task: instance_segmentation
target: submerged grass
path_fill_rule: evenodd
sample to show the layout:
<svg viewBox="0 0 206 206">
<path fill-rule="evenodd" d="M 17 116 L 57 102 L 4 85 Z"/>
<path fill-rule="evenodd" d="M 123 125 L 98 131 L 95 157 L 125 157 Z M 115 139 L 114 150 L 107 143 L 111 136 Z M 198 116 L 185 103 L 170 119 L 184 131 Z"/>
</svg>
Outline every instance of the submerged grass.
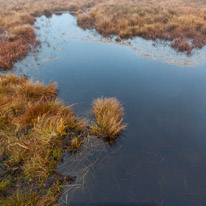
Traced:
<svg viewBox="0 0 206 206">
<path fill-rule="evenodd" d="M 105 138 L 114 139 L 119 135 L 120 135 L 122 131 L 126 128 L 126 126 L 123 122 L 123 108 L 120 103 L 116 98 L 99 98 L 95 100 L 94 99 L 92 111 L 95 119 L 94 125 L 90 127 L 93 134 L 98 136 L 102 136 Z"/>
</svg>

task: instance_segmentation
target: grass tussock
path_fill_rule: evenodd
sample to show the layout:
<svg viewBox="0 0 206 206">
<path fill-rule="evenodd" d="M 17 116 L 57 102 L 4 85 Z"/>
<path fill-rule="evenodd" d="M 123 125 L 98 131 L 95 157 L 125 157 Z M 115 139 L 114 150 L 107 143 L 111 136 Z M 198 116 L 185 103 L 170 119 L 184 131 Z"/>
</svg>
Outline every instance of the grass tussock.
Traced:
<svg viewBox="0 0 206 206">
<path fill-rule="evenodd" d="M 0 205 L 51 205 L 55 202 L 59 192 L 48 193 L 51 187 L 47 186 L 49 180 L 57 187 L 60 183 L 58 178 L 50 180 L 51 176 L 57 175 L 56 164 L 60 161 L 64 146 L 63 143 L 68 134 L 72 133 L 80 135 L 84 132 L 85 123 L 74 116 L 71 106 L 65 107 L 60 101 L 56 99 L 57 89 L 56 84 L 50 84 L 46 86 L 38 82 L 34 83 L 25 77 L 21 78 L 9 73 L 7 76 L 0 76 L 0 157 L 6 156 L 3 166 L 5 171 L 0 181 Z M 61 185 L 65 179 L 61 177 Z M 10 195 L 9 190 L 12 190 Z M 38 189 L 38 194 L 35 193 Z"/>
<path fill-rule="evenodd" d="M 119 135 L 120 135 L 122 131 L 126 128 L 126 126 L 123 122 L 123 108 L 120 103 L 116 98 L 98 98 L 93 102 L 93 106 L 92 111 L 95 119 L 95 123 L 91 126 L 91 130 L 93 134 L 98 136 L 102 136 L 105 138 L 114 139 Z"/>
</svg>

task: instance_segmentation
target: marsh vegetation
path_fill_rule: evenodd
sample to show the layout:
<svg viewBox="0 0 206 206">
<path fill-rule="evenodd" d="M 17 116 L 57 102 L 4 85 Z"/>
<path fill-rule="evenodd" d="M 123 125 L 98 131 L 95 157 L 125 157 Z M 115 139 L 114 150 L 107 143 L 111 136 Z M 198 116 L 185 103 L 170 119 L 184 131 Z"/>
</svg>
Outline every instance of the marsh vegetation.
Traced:
<svg viewBox="0 0 206 206">
<path fill-rule="evenodd" d="M 39 43 L 36 39 L 33 28 L 31 26 L 34 22 L 36 17 L 42 15 L 51 16 L 52 13 L 65 11 L 70 12 L 77 16 L 78 25 L 85 29 L 90 29 L 95 28 L 98 32 L 106 37 L 116 35 L 120 36 L 117 40 L 132 38 L 138 36 L 147 39 L 158 40 L 156 39 L 166 40 L 171 42 L 171 47 L 183 52 L 186 51 L 189 55 L 194 48 L 202 48 L 206 43 L 206 23 L 205 25 L 206 14 L 205 3 L 200 0 L 194 2 L 190 0 L 185 1 L 181 0 L 169 1 L 129 0 L 131 1 L 120 0 L 107 1 L 103 0 L 76 0 L 68 1 L 64 0 L 56 1 L 46 1 L 19 0 L 15 2 L 8 0 L 9 1 L 0 0 L 0 19 L 0 67 L 5 70 L 11 68 L 16 61 L 23 58 L 27 53 Z"/>
<path fill-rule="evenodd" d="M 203 1 L 194 2 L 190 1 L 182 1 L 178 0 L 174 1 L 123 1 L 125 0 L 115 1 L 103 2 L 91 8 L 87 14 L 79 14 L 77 17 L 79 26 L 89 29 L 94 28 L 100 33 L 105 36 L 118 35 L 120 38 L 125 39 L 132 38 L 138 36 L 147 39 L 157 40 L 158 39 L 169 41 L 171 42 L 171 46 L 179 51 L 185 51 L 189 54 L 191 53 L 193 48 L 202 48 L 206 43 L 206 23 L 205 25 L 206 12 Z"/>
<path fill-rule="evenodd" d="M 71 106 L 67 106 L 59 100 L 57 83 L 44 84 L 30 80 L 26 76 L 20 77 L 10 74 L 0 76 L 0 179 L 0 204 L 5 206 L 16 205 L 56 205 L 58 198 L 63 192 L 63 185 L 67 183 L 68 188 L 75 180 L 75 176 L 65 175 L 60 174 L 56 167 L 58 163 L 62 161 L 62 154 L 66 152 L 70 154 L 77 154 L 85 160 L 92 151 L 100 151 L 99 146 L 104 139 L 111 144 L 120 136 L 127 126 L 124 122 L 124 110 L 122 104 L 115 98 L 106 98 L 102 97 L 94 100 L 92 104 L 91 114 L 94 118 L 89 120 L 78 118 Z M 16 62 L 23 59 L 30 51 L 34 51 L 37 46 L 41 44 L 37 37 L 33 27 L 36 17 L 43 15 L 50 17 L 54 13 L 70 12 L 77 17 L 77 24 L 83 29 L 94 29 L 105 37 L 115 37 L 117 42 L 135 37 L 141 37 L 145 39 L 169 41 L 171 46 L 179 51 L 191 54 L 194 48 L 203 48 L 206 43 L 206 15 L 205 2 L 199 0 L 195 2 L 188 0 L 163 1 L 115 0 L 110 1 L 100 0 L 71 0 L 47 1 L 19 0 L 15 2 L 0 0 L 0 70 L 10 70 Z M 142 151 L 148 154 L 161 159 L 161 165 L 165 160 L 167 155 L 159 157 L 159 152 L 147 152 L 144 145 Z M 83 183 L 89 167 L 85 166 L 79 173 Z M 72 156 L 75 160 L 72 166 L 78 165 L 82 162 L 77 160 L 76 156 Z M 147 120 L 142 117 L 144 122 L 140 131 L 151 119 Z M 111 85 L 116 81 L 115 77 L 119 75 L 119 70 L 114 72 L 115 76 Z M 158 183 L 162 193 L 161 181 L 162 175 Z M 153 93 L 149 93 L 147 99 L 153 97 Z M 141 118 L 140 110 L 135 117 Z M 184 178 L 184 185 L 187 190 L 187 184 Z M 146 93 L 152 89 L 147 87 Z M 137 178 L 135 170 L 133 177 Z M 146 84 L 150 85 L 151 78 Z M 151 137 L 150 133 L 144 136 Z M 89 162 L 92 168 L 94 163 Z M 160 121 L 162 116 L 158 114 Z M 143 160 L 149 160 L 143 156 Z M 118 191 L 122 190 L 118 185 Z M 138 110 L 133 107 L 134 112 Z M 107 75 L 106 80 L 110 81 Z M 121 82 L 120 87 L 125 83 Z M 82 153 L 77 152 L 82 149 Z"/>
<path fill-rule="evenodd" d="M 57 89 L 55 84 L 51 84 L 47 86 L 37 82 L 35 84 L 26 78 L 21 78 L 11 74 L 5 76 L 0 76 L 0 135 L 1 139 L 0 156 L 3 160 L 4 169 L 1 173 L 1 205 L 49 205 L 55 202 L 61 189 L 61 184 L 67 180 L 59 174 L 56 169 L 57 162 L 61 160 L 62 152 L 64 148 L 63 141 L 68 133 L 82 132 L 84 126 L 84 122 L 76 118 L 70 107 L 65 107 L 56 99 Z"/>
<path fill-rule="evenodd" d="M 56 84 L 50 84 L 46 86 L 38 82 L 33 82 L 25 77 L 19 77 L 9 73 L 7 76 L 0 76 L 0 136 L 1 140 L 0 151 L 0 157 L 3 162 L 1 165 L 2 169 L 1 174 L 0 189 L 1 205 L 51 205 L 57 201 L 57 197 L 61 194 L 62 188 L 62 184 L 73 180 L 69 177 L 64 177 L 56 170 L 56 165 L 62 158 L 63 151 L 67 150 L 70 152 L 75 151 L 81 147 L 83 139 L 87 137 L 91 133 L 86 128 L 86 122 L 76 118 L 71 106 L 65 106 L 56 98 L 57 92 L 57 88 Z M 118 116 L 118 112 L 122 110 L 116 111 L 117 102 L 114 98 L 110 104 L 110 112 Z M 117 125 L 111 125 L 119 134 L 122 121 Z M 106 113 L 98 118 L 100 122 L 102 118 L 108 118 Z M 101 132 L 103 132 L 108 128 L 102 128 Z M 115 138 L 113 132 L 111 137 Z M 98 112 L 98 107 L 95 112 Z"/>
</svg>

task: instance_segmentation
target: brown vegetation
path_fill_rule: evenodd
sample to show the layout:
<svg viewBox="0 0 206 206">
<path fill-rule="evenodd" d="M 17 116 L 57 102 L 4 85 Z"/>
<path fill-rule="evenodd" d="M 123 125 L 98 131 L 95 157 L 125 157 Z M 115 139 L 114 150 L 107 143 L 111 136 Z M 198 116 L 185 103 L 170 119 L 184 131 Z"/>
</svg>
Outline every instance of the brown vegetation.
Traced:
<svg viewBox="0 0 206 206">
<path fill-rule="evenodd" d="M 164 40 L 168 40 L 172 42 L 172 47 L 180 51 L 186 51 L 190 54 L 193 48 L 201 48 L 206 45 L 206 8 L 206 4 L 200 1 L 193 2 L 188 0 L 186 1 L 179 0 L 171 1 L 155 0 L 151 1 L 147 0 L 142 1 L 138 0 L 134 1 L 134 0 L 127 1 L 123 0 L 115 0 L 111 1 L 103 1 L 103 3 L 97 5 L 86 14 L 77 16 L 79 26 L 83 28 L 94 28 L 100 33 L 105 36 L 116 35 L 123 39 L 131 38 L 137 36 L 154 40 L 159 39 Z"/>
<path fill-rule="evenodd" d="M 53 1 L 51 0 L 47 1 L 39 0 L 41 1 L 26 0 L 22 0 L 14 1 L 10 0 L 6 1 L 4 0 L 0 0 L 0 54 L 0 70 L 6 70 L 12 68 L 13 64 L 17 61 L 25 57 L 26 54 L 39 43 L 36 39 L 34 30 L 32 26 L 35 21 L 35 17 L 42 15 L 49 17 L 51 16 L 53 12 L 64 11 L 69 11 L 73 12 L 79 10 L 84 10 L 92 5 L 92 1 L 82 0 L 78 0 L 64 1 L 66 0 Z"/>
<path fill-rule="evenodd" d="M 154 40 L 158 39 L 172 41 L 171 46 L 177 50 L 191 52 L 193 48 L 201 48 L 206 45 L 206 5 L 204 1 L 200 0 L 195 1 L 189 0 L 151 0 L 114 0 L 110 1 L 102 0 L 52 0 L 45 1 L 41 0 L 36 1 L 30 0 L 19 0 L 15 1 L 9 0 L 0 0 L 0 69 L 10 69 L 16 61 L 24 57 L 30 49 L 38 43 L 35 38 L 34 32 L 31 26 L 35 21 L 34 17 L 42 15 L 49 17 L 55 12 L 68 11 L 76 13 L 78 25 L 85 29 L 95 28 L 100 33 L 105 36 L 117 35 L 123 39 L 137 36 Z"/>
<path fill-rule="evenodd" d="M 60 192 L 60 186 L 66 180 L 56 170 L 56 163 L 61 160 L 61 155 L 65 146 L 64 143 L 69 142 L 71 137 L 66 134 L 74 133 L 78 132 L 79 137 L 83 133 L 84 127 L 84 122 L 76 118 L 70 106 L 66 107 L 56 99 L 56 84 L 50 84 L 46 86 L 38 82 L 34 83 L 24 78 L 20 78 L 9 73 L 6 77 L 0 75 L 0 158 L 5 157 L 3 162 L 0 166 L 5 168 L 5 172 L 0 171 L 1 180 L 0 181 L 0 205 L 50 205 L 55 202 Z"/>
<path fill-rule="evenodd" d="M 38 82 L 33 82 L 25 77 L 21 77 L 11 74 L 4 76 L 0 76 L 0 175 L 0 205 L 8 206 L 17 205 L 27 206 L 54 205 L 62 190 L 62 185 L 66 182 L 75 180 L 71 177 L 65 177 L 58 173 L 55 165 L 62 160 L 62 153 L 66 150 L 70 152 L 78 150 L 86 139 L 89 139 L 89 128 L 97 136 L 113 139 L 119 135 L 126 126 L 123 122 L 123 109 L 118 100 L 114 98 L 100 98 L 94 101 L 93 108 L 93 112 L 95 119 L 95 123 L 90 127 L 86 126 L 86 122 L 76 118 L 71 106 L 65 106 L 56 98 L 57 92 L 57 85 L 53 83 L 46 86 Z"/>
<path fill-rule="evenodd" d="M 39 43 L 36 39 L 34 30 L 32 26 L 31 26 L 34 22 L 34 18 L 30 15 L 26 13 L 9 12 L 6 14 L 0 14 L 0 24 L 2 28 L 2 32 L 0 32 L 0 69 L 7 70 L 5 69 L 10 69 L 16 61 L 22 59 L 32 47 L 34 47 Z"/>
<path fill-rule="evenodd" d="M 92 16 L 84 14 L 79 14 L 78 17 L 77 22 L 80 27 L 84 29 L 92 29 L 93 25 L 94 27 L 95 21 L 95 20 Z"/>
<path fill-rule="evenodd" d="M 103 136 L 104 138 L 115 139 L 126 127 L 126 126 L 123 122 L 123 108 L 120 103 L 116 98 L 97 98 L 93 103 L 93 107 L 92 111 L 95 119 L 95 121 L 93 126 L 91 126 L 91 130 L 93 134 L 99 136 Z"/>
</svg>

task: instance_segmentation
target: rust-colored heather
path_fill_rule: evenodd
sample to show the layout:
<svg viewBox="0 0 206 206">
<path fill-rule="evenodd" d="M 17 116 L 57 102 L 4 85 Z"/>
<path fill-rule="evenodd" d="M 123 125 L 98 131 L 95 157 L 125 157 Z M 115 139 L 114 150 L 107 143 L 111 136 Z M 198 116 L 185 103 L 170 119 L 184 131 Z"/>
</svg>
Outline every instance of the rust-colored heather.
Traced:
<svg viewBox="0 0 206 206">
<path fill-rule="evenodd" d="M 21 12 L 23 13 L 12 12 L 8 12 L 8 14 L 6 14 L 1 17 L 1 14 L 0 17 L 0 22 L 1 26 L 5 32 L 1 35 L 0 33 L 0 69 L 6 70 L 11 68 L 15 62 L 25 57 L 29 50 L 30 50 L 34 47 L 40 43 L 36 40 L 36 38 L 35 33 L 33 27 L 31 26 L 34 22 L 34 18 L 30 15 L 27 13 Z M 8 11 L 10 11 L 9 8 Z"/>
<path fill-rule="evenodd" d="M 25 45 L 23 41 L 24 40 L 19 39 L 12 42 L 7 42 L 9 41 L 4 42 L 0 40 L 0 69 L 7 70 L 5 69 L 9 69 L 13 66 L 14 62 L 18 60 L 23 58 L 26 55 L 29 48 L 28 49 L 28 45 Z"/>
<path fill-rule="evenodd" d="M 113 139 L 120 135 L 122 131 L 126 128 L 126 126 L 123 122 L 123 108 L 120 103 L 116 98 L 99 98 L 93 101 L 93 107 L 92 111 L 95 119 L 94 125 L 90 127 L 93 134 L 98 136 L 102 136 L 105 138 Z"/>
</svg>

